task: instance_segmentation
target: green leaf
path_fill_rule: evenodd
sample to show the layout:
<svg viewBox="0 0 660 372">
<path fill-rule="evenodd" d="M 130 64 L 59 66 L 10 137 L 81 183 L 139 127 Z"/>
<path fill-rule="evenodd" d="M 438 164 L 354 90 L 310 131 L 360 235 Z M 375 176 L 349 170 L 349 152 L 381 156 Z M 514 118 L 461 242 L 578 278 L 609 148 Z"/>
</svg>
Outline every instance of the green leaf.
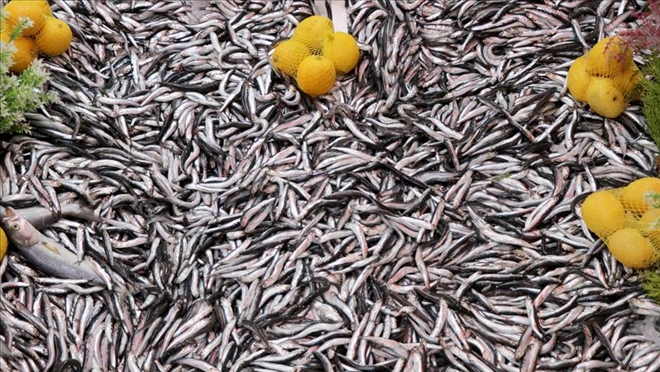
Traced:
<svg viewBox="0 0 660 372">
<path fill-rule="evenodd" d="M 644 79 L 639 83 L 643 88 L 642 100 L 643 104 L 643 110 L 646 120 L 649 134 L 659 148 L 660 146 L 660 57 L 655 53 L 646 59 L 647 64 L 641 71 L 650 78 Z"/>
<path fill-rule="evenodd" d="M 655 300 L 660 302 L 660 271 L 649 270 L 651 271 L 641 272 L 641 279 L 642 287 L 646 292 L 648 297 Z"/>
</svg>

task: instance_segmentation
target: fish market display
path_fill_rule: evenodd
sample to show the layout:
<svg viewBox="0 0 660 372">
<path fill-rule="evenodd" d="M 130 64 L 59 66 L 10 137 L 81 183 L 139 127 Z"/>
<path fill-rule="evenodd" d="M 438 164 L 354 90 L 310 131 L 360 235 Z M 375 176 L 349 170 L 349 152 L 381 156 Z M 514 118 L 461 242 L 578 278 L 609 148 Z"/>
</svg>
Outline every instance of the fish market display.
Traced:
<svg viewBox="0 0 660 372">
<path fill-rule="evenodd" d="M 646 298 L 635 271 L 619 263 L 580 217 L 580 206 L 588 193 L 654 176 L 658 149 L 648 136 L 640 102 L 631 102 L 616 118 L 605 118 L 571 97 L 566 80 L 570 65 L 604 38 L 635 26 L 634 14 L 646 6 L 642 1 L 346 0 L 347 31 L 359 44 L 358 66 L 336 79 L 330 92 L 311 98 L 270 66 L 268 52 L 316 9 L 310 0 L 222 0 L 194 10 L 184 1 L 129 1 L 51 0 L 52 14 L 72 27 L 73 39 L 65 54 L 42 60 L 52 77 L 47 88 L 61 99 L 28 115 L 32 133 L 0 137 L 0 203 L 10 224 L 24 207 L 53 212 L 38 234 L 93 270 L 79 269 L 77 278 L 64 268 L 36 264 L 12 244 L 0 267 L 0 371 L 92 370 L 113 371 L 474 371 L 595 370 L 660 371 L 660 344 L 636 324 L 658 325 L 660 304 Z M 62 213 L 80 201 L 91 213 Z"/>
</svg>

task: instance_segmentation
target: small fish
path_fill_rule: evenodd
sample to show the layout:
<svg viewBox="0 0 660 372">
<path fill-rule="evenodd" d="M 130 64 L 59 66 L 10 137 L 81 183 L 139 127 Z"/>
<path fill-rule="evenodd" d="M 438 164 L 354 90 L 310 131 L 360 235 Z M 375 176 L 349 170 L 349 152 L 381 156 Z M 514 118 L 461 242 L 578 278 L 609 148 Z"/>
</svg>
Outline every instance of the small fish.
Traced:
<svg viewBox="0 0 660 372">
<path fill-rule="evenodd" d="M 31 225 L 38 230 L 51 225 L 62 217 L 74 217 L 95 222 L 101 222 L 101 219 L 84 201 L 80 200 L 72 203 L 62 203 L 59 214 L 42 207 L 32 207 L 16 210 L 17 213 Z M 4 218 L 7 216 L 6 209 L 0 206 L 0 218 Z"/>
<path fill-rule="evenodd" d="M 69 279 L 86 279 L 94 282 L 98 284 L 106 284 L 103 280 L 92 267 L 87 258 L 81 260 L 74 254 L 55 241 L 43 235 L 32 225 L 26 220 L 19 215 L 17 211 L 12 208 L 7 208 L 5 212 L 6 216 L 2 218 L 2 227 L 19 252 L 31 263 L 41 270 L 49 274 L 59 277 Z"/>
</svg>

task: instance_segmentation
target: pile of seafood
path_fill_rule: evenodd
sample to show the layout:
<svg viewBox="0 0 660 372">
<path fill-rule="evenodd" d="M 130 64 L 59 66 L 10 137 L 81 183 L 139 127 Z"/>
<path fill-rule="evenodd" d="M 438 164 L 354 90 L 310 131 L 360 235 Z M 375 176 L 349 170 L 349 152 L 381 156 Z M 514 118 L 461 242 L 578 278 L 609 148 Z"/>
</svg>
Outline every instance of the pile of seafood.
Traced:
<svg viewBox="0 0 660 372">
<path fill-rule="evenodd" d="M 617 118 L 605 119 L 568 95 L 565 78 L 570 64 L 601 39 L 636 25 L 633 14 L 644 9 L 642 1 L 347 0 L 348 32 L 358 40 L 361 57 L 355 70 L 341 77 L 330 92 L 313 100 L 270 66 L 266 54 L 303 19 L 317 12 L 310 0 L 222 0 L 191 13 L 191 5 L 181 1 L 53 0 L 52 13 L 70 25 L 74 38 L 66 54 L 43 61 L 51 76 L 49 87 L 61 100 L 28 115 L 32 133 L 0 138 L 0 204 L 10 238 L 19 236 L 0 265 L 0 371 L 407 371 L 660 370 L 660 305 L 646 298 L 636 272 L 619 264 L 580 218 L 579 205 L 587 194 L 602 188 L 621 187 L 640 177 L 655 176 L 656 146 L 648 136 L 640 105 L 634 102 Z"/>
</svg>

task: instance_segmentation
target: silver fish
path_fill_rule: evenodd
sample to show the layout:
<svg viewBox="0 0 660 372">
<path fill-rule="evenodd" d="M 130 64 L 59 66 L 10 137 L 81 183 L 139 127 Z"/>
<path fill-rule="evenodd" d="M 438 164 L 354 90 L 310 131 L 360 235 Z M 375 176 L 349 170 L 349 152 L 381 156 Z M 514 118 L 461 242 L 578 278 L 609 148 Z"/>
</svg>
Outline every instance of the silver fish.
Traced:
<svg viewBox="0 0 660 372">
<path fill-rule="evenodd" d="M 94 222 L 101 222 L 102 220 L 98 214 L 93 210 L 82 200 L 70 203 L 64 203 L 60 204 L 60 209 L 59 214 L 43 207 L 30 207 L 15 210 L 22 218 L 36 229 L 40 230 L 45 227 L 50 226 L 62 217 L 72 217 Z M 7 211 L 4 207 L 0 206 L 0 219 L 7 217 Z"/>
<path fill-rule="evenodd" d="M 89 258 L 85 258 L 81 261 L 71 252 L 54 240 L 42 235 L 37 229 L 24 219 L 12 208 L 7 208 L 2 219 L 2 225 L 8 237 L 14 244 L 18 252 L 39 269 L 54 276 L 70 279 L 86 279 L 98 284 L 106 284 L 93 268 Z"/>
</svg>

